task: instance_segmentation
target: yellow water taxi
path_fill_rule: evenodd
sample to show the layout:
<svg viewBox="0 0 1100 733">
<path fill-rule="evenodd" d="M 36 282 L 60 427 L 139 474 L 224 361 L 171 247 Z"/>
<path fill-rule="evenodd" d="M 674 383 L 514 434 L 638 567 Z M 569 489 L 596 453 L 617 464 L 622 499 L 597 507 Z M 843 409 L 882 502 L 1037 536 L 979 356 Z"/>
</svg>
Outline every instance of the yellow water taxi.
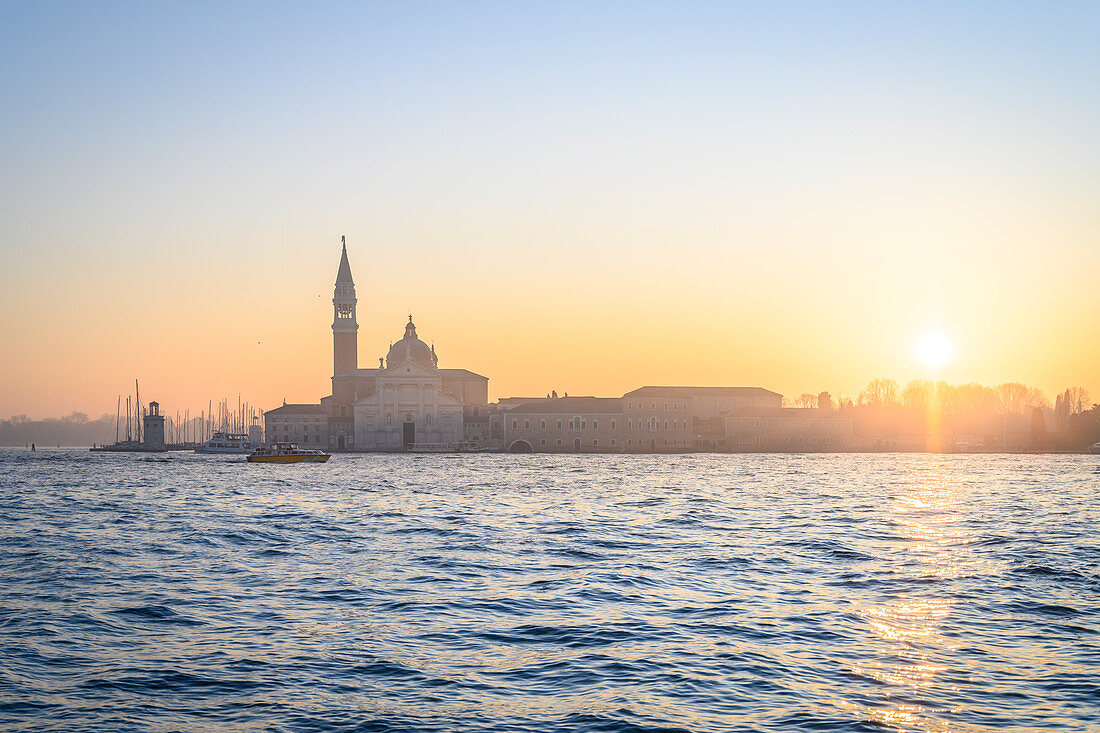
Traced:
<svg viewBox="0 0 1100 733">
<path fill-rule="evenodd" d="M 262 446 L 258 448 L 247 457 L 247 462 L 272 463 L 326 462 L 331 456 L 319 450 L 299 448 L 296 443 L 274 443 L 270 446 Z"/>
</svg>

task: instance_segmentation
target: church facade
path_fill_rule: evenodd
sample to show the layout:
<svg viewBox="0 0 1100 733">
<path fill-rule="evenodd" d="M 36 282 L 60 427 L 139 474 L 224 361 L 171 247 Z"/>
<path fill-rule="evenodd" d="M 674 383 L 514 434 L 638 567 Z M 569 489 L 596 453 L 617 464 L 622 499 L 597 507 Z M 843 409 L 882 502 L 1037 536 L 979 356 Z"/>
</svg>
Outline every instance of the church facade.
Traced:
<svg viewBox="0 0 1100 733">
<path fill-rule="evenodd" d="M 394 342 L 377 368 L 358 368 L 357 335 L 358 331 L 356 291 L 345 244 L 342 250 L 333 296 L 333 362 L 332 393 L 315 404 L 287 404 L 265 413 L 265 434 L 268 442 L 287 441 L 331 451 L 387 451 L 452 447 L 464 440 L 464 415 L 480 413 L 488 402 L 488 378 L 464 369 L 440 369 L 434 347 L 419 339 L 411 315 L 400 340 Z"/>
</svg>

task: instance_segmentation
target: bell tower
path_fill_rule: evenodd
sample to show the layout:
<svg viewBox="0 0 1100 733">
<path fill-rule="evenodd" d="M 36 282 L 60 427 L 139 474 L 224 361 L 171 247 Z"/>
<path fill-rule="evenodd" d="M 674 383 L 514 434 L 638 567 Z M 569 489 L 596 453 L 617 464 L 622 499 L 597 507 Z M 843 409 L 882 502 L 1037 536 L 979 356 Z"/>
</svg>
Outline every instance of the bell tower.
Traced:
<svg viewBox="0 0 1100 733">
<path fill-rule="evenodd" d="M 356 300 L 355 289 L 347 253 L 345 237 L 342 235 L 342 253 L 335 285 L 333 298 L 334 316 L 332 327 L 334 338 L 334 376 L 355 370 L 357 366 L 357 339 Z"/>
</svg>

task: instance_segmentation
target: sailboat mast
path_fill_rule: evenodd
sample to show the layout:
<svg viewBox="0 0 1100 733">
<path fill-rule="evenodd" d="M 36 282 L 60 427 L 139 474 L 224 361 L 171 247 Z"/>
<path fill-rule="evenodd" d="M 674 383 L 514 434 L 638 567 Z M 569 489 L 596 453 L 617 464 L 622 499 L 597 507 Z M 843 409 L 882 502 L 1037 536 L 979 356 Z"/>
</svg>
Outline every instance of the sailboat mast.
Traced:
<svg viewBox="0 0 1100 733">
<path fill-rule="evenodd" d="M 142 440 L 142 425 L 138 415 L 141 411 L 140 394 L 138 380 L 135 378 L 135 424 L 136 422 L 135 430 L 137 437 L 139 444 Z"/>
</svg>

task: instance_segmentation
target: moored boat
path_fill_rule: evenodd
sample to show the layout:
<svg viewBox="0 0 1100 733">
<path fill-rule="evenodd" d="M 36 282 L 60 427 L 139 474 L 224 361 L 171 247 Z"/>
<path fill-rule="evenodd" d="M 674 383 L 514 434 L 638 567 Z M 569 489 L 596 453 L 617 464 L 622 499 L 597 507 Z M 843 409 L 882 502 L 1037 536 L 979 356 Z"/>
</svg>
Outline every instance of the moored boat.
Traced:
<svg viewBox="0 0 1100 733">
<path fill-rule="evenodd" d="M 326 462 L 331 456 L 317 449 L 300 449 L 296 443 L 274 443 L 270 446 L 262 446 L 258 448 L 248 456 L 247 461 L 259 463 L 279 463 Z"/>
<path fill-rule="evenodd" d="M 217 432 L 210 438 L 194 450 L 198 453 L 215 454 L 242 454 L 251 453 L 254 447 L 247 435 Z"/>
</svg>

